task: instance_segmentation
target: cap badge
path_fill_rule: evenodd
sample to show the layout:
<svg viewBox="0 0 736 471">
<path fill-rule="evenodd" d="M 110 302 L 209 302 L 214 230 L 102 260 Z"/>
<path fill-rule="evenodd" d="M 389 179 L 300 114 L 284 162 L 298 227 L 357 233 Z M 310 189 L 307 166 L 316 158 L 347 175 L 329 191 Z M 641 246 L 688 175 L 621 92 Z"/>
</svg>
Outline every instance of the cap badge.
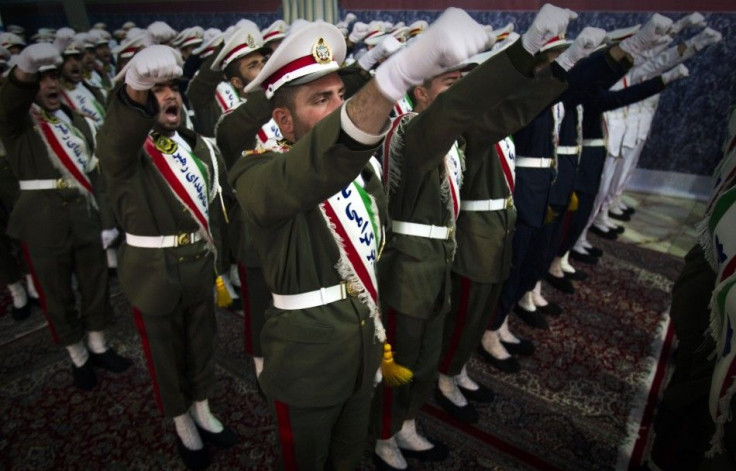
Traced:
<svg viewBox="0 0 736 471">
<path fill-rule="evenodd" d="M 332 60 L 332 51 L 322 37 L 314 45 L 312 49 L 312 54 L 317 63 L 324 65 L 330 63 Z"/>
<path fill-rule="evenodd" d="M 252 35 L 248 34 L 246 41 L 248 47 L 252 49 L 256 47 L 256 44 L 254 39 Z"/>
</svg>

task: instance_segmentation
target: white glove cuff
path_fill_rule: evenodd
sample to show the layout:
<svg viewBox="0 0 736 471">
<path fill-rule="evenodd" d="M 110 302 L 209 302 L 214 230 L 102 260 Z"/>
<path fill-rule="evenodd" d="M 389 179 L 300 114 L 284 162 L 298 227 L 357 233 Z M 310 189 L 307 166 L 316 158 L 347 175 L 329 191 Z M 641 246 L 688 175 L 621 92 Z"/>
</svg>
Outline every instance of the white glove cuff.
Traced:
<svg viewBox="0 0 736 471">
<path fill-rule="evenodd" d="M 347 113 L 347 106 L 350 100 L 348 100 L 343 105 L 340 112 L 340 117 L 342 130 L 357 142 L 366 146 L 373 146 L 379 143 L 385 136 L 388 130 L 388 123 L 383 132 L 378 135 L 368 133 L 358 128 L 349 117 Z"/>
<path fill-rule="evenodd" d="M 398 55 L 386 61 L 377 68 L 375 75 L 376 83 L 381 93 L 390 101 L 395 102 L 401 98 L 411 86 L 419 84 L 417 83 L 412 83 L 400 69 L 398 59 L 402 56 Z"/>
</svg>

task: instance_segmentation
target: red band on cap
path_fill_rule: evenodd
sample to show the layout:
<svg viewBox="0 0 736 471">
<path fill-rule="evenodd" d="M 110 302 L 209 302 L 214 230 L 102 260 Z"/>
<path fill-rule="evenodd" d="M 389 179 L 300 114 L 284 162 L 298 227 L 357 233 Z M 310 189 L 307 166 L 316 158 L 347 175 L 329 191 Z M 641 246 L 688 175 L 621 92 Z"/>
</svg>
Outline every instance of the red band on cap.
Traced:
<svg viewBox="0 0 736 471">
<path fill-rule="evenodd" d="M 376 35 L 381 34 L 384 32 L 380 30 L 375 30 L 377 31 L 373 31 L 366 35 L 366 36 L 364 39 L 364 40 Z"/>
<path fill-rule="evenodd" d="M 288 73 L 298 70 L 304 67 L 318 63 L 312 54 L 304 56 L 293 61 L 280 68 L 269 77 L 263 81 L 262 85 L 264 89 L 268 90 L 271 85 L 277 82 Z"/>
<path fill-rule="evenodd" d="M 545 43 L 543 46 L 546 46 L 553 43 L 561 40 L 560 36 L 555 36 Z"/>
<path fill-rule="evenodd" d="M 283 32 L 279 30 L 275 30 L 273 31 L 268 33 L 264 35 L 263 36 L 264 41 L 265 41 L 273 36 L 280 34 L 283 34 Z"/>
<path fill-rule="evenodd" d="M 222 62 L 224 64 L 228 63 L 235 54 L 240 51 L 246 48 L 251 47 L 246 43 L 245 43 L 236 47 L 226 55 Z"/>
</svg>

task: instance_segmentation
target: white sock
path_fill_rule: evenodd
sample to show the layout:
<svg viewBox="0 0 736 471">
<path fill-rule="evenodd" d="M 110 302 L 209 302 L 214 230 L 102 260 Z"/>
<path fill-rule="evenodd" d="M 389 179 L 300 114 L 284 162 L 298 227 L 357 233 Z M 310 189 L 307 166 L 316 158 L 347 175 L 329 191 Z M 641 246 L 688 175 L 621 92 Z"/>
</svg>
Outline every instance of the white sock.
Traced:
<svg viewBox="0 0 736 471">
<path fill-rule="evenodd" d="M 575 273 L 576 269 L 569 263 L 569 251 L 564 254 L 564 255 L 561 259 L 561 267 L 563 272 L 566 273 Z"/>
<path fill-rule="evenodd" d="M 399 447 L 402 448 L 414 451 L 421 451 L 431 449 L 434 445 L 416 431 L 416 424 L 414 419 L 411 420 L 405 420 L 400 431 L 395 436 L 396 442 Z"/>
<path fill-rule="evenodd" d="M 465 364 L 461 370 L 460 374 L 456 375 L 454 378 L 455 383 L 463 388 L 468 390 L 477 391 L 479 388 L 478 384 L 468 376 Z"/>
<path fill-rule="evenodd" d="M 177 435 L 178 435 L 185 447 L 191 450 L 200 450 L 203 448 L 203 444 L 192 417 L 187 413 L 174 417 L 174 422 Z"/>
<path fill-rule="evenodd" d="M 105 339 L 103 331 L 88 331 L 88 344 L 89 348 L 93 353 L 98 354 L 104 353 L 108 348 Z"/>
<path fill-rule="evenodd" d="M 549 273 L 553 276 L 557 278 L 564 277 L 564 273 L 561 262 L 561 257 L 555 257 L 552 262 L 549 269 Z"/>
<path fill-rule="evenodd" d="M 586 248 L 583 243 L 579 239 L 574 246 L 573 250 L 580 254 L 589 255 L 588 248 L 590 248 L 591 247 Z"/>
<path fill-rule="evenodd" d="M 7 285 L 9 291 L 10 291 L 13 302 L 13 306 L 16 308 L 22 308 L 26 305 L 28 301 L 28 297 L 25 289 L 21 281 L 11 284 Z"/>
<path fill-rule="evenodd" d="M 596 220 L 593 224 L 596 228 L 603 232 L 607 232 L 609 231 L 609 227 L 603 223 Z"/>
<path fill-rule="evenodd" d="M 118 264 L 117 255 L 117 249 L 113 248 L 110 248 L 106 249 L 106 254 L 107 264 L 108 268 L 117 268 Z"/>
<path fill-rule="evenodd" d="M 503 360 L 512 357 L 501 343 L 498 331 L 485 330 L 481 343 L 483 348 L 496 359 Z"/>
<path fill-rule="evenodd" d="M 536 311 L 536 306 L 534 302 L 533 295 L 533 291 L 528 291 L 530 292 L 525 293 L 519 301 L 518 304 L 520 307 L 527 311 Z"/>
<path fill-rule="evenodd" d="M 611 205 L 611 206 L 608 211 L 609 211 L 609 213 L 619 216 L 622 216 L 623 214 L 623 210 L 619 207 L 616 205 Z"/>
<path fill-rule="evenodd" d="M 608 219 L 605 223 L 607 228 L 610 230 L 617 230 L 620 226 L 616 224 L 615 224 L 609 220 Z"/>
<path fill-rule="evenodd" d="M 231 264 L 230 266 L 230 270 L 229 275 L 231 282 L 234 286 L 241 287 L 241 281 L 239 275 L 238 265 L 236 264 Z"/>
<path fill-rule="evenodd" d="M 211 414 L 209 407 L 208 400 L 206 399 L 202 401 L 196 401 L 190 408 L 190 413 L 197 425 L 198 425 L 203 429 L 209 432 L 216 433 L 220 433 L 224 428 L 221 422 Z"/>
<path fill-rule="evenodd" d="M 394 468 L 401 469 L 406 469 L 408 465 L 399 448 L 394 437 L 386 440 L 376 440 L 375 453 L 385 462 Z"/>
<path fill-rule="evenodd" d="M 80 367 L 84 365 L 87 361 L 89 357 L 88 351 L 84 345 L 85 344 L 81 341 L 75 344 L 67 346 L 66 348 L 70 356 L 73 363 L 76 367 Z"/>
<path fill-rule="evenodd" d="M 255 370 L 257 378 L 258 378 L 263 370 L 264 362 L 264 358 L 262 357 L 255 357 L 254 355 L 253 359 L 255 367 Z"/>
<path fill-rule="evenodd" d="M 497 332 L 501 341 L 508 343 L 518 344 L 520 341 L 515 335 L 510 332 L 508 325 L 508 318 L 506 318 L 504 322 Z"/>
<path fill-rule="evenodd" d="M 443 396 L 455 405 L 462 408 L 468 404 L 467 399 L 465 398 L 452 377 L 443 374 L 439 374 L 438 381 L 438 387 Z"/>
<path fill-rule="evenodd" d="M 534 290 L 532 292 L 532 296 L 533 304 L 537 307 L 545 307 L 550 303 L 541 295 L 541 281 L 538 281 L 535 286 Z"/>
<path fill-rule="evenodd" d="M 586 251 L 593 248 L 592 244 L 589 243 L 587 239 L 587 229 L 580 237 L 578 240 L 578 244 L 580 244 L 580 246 L 586 250 Z"/>
<path fill-rule="evenodd" d="M 39 295 L 35 287 L 33 279 L 31 275 L 27 274 L 26 276 L 28 296 L 34 299 L 38 299 Z"/>
</svg>

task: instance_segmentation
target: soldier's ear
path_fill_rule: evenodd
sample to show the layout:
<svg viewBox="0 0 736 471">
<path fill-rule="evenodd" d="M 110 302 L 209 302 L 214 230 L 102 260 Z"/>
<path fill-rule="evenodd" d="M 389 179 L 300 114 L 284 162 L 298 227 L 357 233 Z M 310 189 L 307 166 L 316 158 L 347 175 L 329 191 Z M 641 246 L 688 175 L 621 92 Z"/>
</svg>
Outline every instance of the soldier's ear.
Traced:
<svg viewBox="0 0 736 471">
<path fill-rule="evenodd" d="M 272 113 L 272 117 L 280 129 L 283 136 L 293 141 L 293 137 L 294 125 L 294 120 L 292 115 L 290 111 L 285 107 L 275 107 Z"/>
<path fill-rule="evenodd" d="M 237 90 L 240 91 L 244 88 L 245 85 L 242 80 L 238 77 L 231 77 L 229 80 L 231 85 Z"/>
</svg>

